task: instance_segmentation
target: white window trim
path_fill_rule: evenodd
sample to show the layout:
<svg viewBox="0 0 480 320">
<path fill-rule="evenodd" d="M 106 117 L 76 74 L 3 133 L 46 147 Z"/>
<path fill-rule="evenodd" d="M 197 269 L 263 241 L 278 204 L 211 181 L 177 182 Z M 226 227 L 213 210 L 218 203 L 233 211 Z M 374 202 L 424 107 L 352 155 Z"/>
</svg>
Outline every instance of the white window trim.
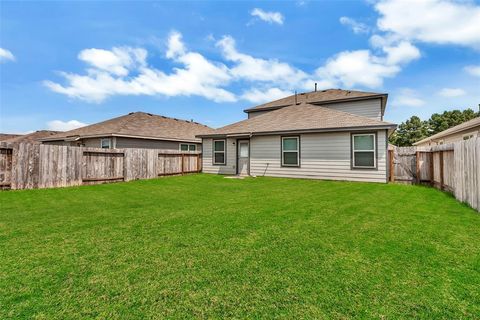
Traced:
<svg viewBox="0 0 480 320">
<path fill-rule="evenodd" d="M 472 132 L 468 133 L 462 135 L 462 140 L 465 141 L 472 139 L 476 137 L 476 132 Z M 469 137 L 466 139 L 464 138 Z"/>
<path fill-rule="evenodd" d="M 353 159 L 352 166 L 353 168 L 376 169 L 377 167 L 377 163 L 376 142 L 376 135 L 373 133 L 367 133 L 363 134 L 352 134 L 352 155 Z M 355 163 L 355 153 L 358 152 L 371 152 L 373 151 L 374 161 L 374 166 L 356 166 Z M 359 149 L 361 150 L 356 150 L 354 141 L 356 136 L 373 136 L 373 150 Z"/>
<path fill-rule="evenodd" d="M 179 151 L 197 151 L 197 147 L 196 144 L 180 143 L 179 146 Z M 187 150 L 182 150 L 182 146 L 185 145 L 187 146 Z M 192 145 L 193 146 L 195 147 L 195 150 L 191 150 Z"/>
<path fill-rule="evenodd" d="M 299 136 L 286 136 L 281 138 L 281 162 L 282 166 L 287 167 L 299 167 L 300 165 L 300 140 Z M 284 161 L 284 153 L 287 152 L 296 152 L 297 154 L 297 164 L 285 164 Z M 283 147 L 284 143 L 284 139 L 296 139 L 297 141 L 297 149 L 295 150 L 284 150 Z"/>
<path fill-rule="evenodd" d="M 113 148 L 112 147 L 112 139 L 110 138 L 101 138 L 100 141 L 100 148 L 109 149 Z M 106 139 L 108 142 L 108 148 L 104 148 L 103 145 L 103 143 Z"/>
<path fill-rule="evenodd" d="M 225 165 L 226 163 L 226 143 L 227 145 L 226 139 L 215 139 L 217 140 L 213 140 L 212 150 L 213 152 L 213 164 L 216 165 Z M 215 143 L 216 141 L 220 141 L 224 142 L 224 147 L 223 151 L 215 151 Z M 223 153 L 224 155 L 224 161 L 222 162 L 216 162 L 215 158 L 216 160 L 215 154 L 217 153 Z"/>
</svg>

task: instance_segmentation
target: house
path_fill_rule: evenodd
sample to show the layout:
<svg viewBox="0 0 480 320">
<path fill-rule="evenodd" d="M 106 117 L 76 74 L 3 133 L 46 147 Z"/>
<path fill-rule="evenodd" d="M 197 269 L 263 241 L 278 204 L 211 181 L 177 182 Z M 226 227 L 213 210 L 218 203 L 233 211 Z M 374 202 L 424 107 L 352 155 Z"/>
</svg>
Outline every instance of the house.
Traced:
<svg viewBox="0 0 480 320">
<path fill-rule="evenodd" d="M 20 134 L 12 134 L 4 133 L 0 133 L 0 142 L 3 142 L 7 140 L 21 136 Z"/>
<path fill-rule="evenodd" d="M 386 182 L 388 177 L 387 154 L 388 137 L 395 129 L 397 125 L 383 121 L 387 98 L 386 94 L 330 89 L 291 96 L 252 108 L 245 110 L 248 114 L 248 119 L 220 128 L 211 133 L 199 135 L 203 142 L 203 172 L 217 174 L 286 177 L 377 182 Z"/>
<path fill-rule="evenodd" d="M 0 141 L 8 143 L 22 143 L 41 144 L 40 138 L 41 139 L 47 138 L 60 133 L 60 131 L 44 130 L 40 130 L 31 133 L 20 135 L 16 135 L 4 134 L 0 135 Z"/>
<path fill-rule="evenodd" d="M 456 126 L 455 126 L 426 138 L 415 143 L 413 145 L 422 147 L 429 146 L 452 143 L 480 136 L 480 116 Z"/>
<path fill-rule="evenodd" d="M 45 144 L 49 144 L 92 147 L 103 148 L 144 148 L 170 150 L 195 151 L 201 149 L 201 140 L 195 135 L 211 133 L 213 129 L 193 121 L 189 121 L 141 112 L 133 112 L 126 115 L 51 136 L 41 140 Z"/>
</svg>

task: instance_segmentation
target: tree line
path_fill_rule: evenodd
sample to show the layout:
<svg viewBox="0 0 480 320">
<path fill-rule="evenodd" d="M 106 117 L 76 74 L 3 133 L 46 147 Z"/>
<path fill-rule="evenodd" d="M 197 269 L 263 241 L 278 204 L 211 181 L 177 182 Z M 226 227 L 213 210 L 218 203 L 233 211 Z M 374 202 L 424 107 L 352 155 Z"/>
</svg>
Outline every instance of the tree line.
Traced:
<svg viewBox="0 0 480 320">
<path fill-rule="evenodd" d="M 389 140 L 391 144 L 398 146 L 411 146 L 416 142 L 452 127 L 480 116 L 480 111 L 476 112 L 470 108 L 462 111 L 459 110 L 445 111 L 441 114 L 435 113 L 427 120 L 422 121 L 419 117 L 413 116 L 409 119 L 399 125 L 396 131 L 391 135 Z"/>
</svg>

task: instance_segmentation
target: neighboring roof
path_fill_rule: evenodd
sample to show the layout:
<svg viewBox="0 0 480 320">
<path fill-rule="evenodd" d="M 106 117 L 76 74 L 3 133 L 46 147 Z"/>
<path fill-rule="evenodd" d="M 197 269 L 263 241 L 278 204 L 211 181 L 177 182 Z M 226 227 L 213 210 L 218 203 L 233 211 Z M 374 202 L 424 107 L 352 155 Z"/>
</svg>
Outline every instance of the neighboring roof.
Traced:
<svg viewBox="0 0 480 320">
<path fill-rule="evenodd" d="M 21 136 L 20 134 L 12 134 L 0 133 L 0 141 L 4 141 L 9 139 L 14 138 Z"/>
<path fill-rule="evenodd" d="M 206 137 L 248 134 L 263 134 L 298 131 L 344 131 L 349 129 L 362 128 L 378 128 L 393 129 L 397 126 L 391 123 L 353 114 L 315 105 L 302 103 L 303 104 L 286 107 L 276 110 L 220 128 L 212 134 L 200 136 Z"/>
<path fill-rule="evenodd" d="M 44 130 L 40 130 L 32 133 L 22 135 L 18 135 L 9 139 L 3 140 L 4 142 L 13 143 L 29 143 L 40 144 L 42 139 L 48 138 L 57 134 L 61 132 L 59 131 Z"/>
<path fill-rule="evenodd" d="M 474 128 L 478 126 L 480 130 L 480 117 L 477 117 L 473 119 L 465 122 L 458 125 L 445 130 L 426 138 L 412 144 L 416 145 L 428 142 L 432 140 L 439 139 L 447 136 L 453 134 L 468 130 Z"/>
<path fill-rule="evenodd" d="M 280 99 L 253 107 L 254 108 L 245 109 L 244 112 L 253 112 L 267 110 L 272 110 L 288 106 L 294 105 L 295 103 L 299 104 L 304 102 L 312 104 L 320 104 L 337 103 L 347 101 L 364 100 L 374 98 L 382 98 L 382 115 L 383 113 L 388 95 L 384 93 L 378 93 L 357 91 L 337 89 L 329 89 L 298 94 L 297 95 L 293 95 Z"/>
<path fill-rule="evenodd" d="M 198 141 L 196 135 L 213 132 L 213 129 L 196 122 L 183 120 L 141 112 L 133 112 L 126 115 L 58 134 L 43 140 L 44 141 L 69 140 L 77 140 L 83 138 L 109 136 L 116 136 L 146 139 L 183 141 Z"/>
</svg>

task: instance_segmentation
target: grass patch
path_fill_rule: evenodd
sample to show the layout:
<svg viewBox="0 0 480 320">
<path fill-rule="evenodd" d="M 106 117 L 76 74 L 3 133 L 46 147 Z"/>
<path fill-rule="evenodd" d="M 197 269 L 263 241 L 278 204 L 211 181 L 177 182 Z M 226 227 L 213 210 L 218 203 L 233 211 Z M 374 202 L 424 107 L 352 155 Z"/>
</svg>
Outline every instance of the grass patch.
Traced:
<svg viewBox="0 0 480 320">
<path fill-rule="evenodd" d="M 238 180 L 209 175 L 192 175 L 125 183 L 58 189 L 0 192 L 0 318 L 76 319 L 215 318 L 456 318 L 477 318 L 480 314 L 480 215 L 447 194 L 425 187 L 342 182 L 265 178 Z"/>
</svg>

